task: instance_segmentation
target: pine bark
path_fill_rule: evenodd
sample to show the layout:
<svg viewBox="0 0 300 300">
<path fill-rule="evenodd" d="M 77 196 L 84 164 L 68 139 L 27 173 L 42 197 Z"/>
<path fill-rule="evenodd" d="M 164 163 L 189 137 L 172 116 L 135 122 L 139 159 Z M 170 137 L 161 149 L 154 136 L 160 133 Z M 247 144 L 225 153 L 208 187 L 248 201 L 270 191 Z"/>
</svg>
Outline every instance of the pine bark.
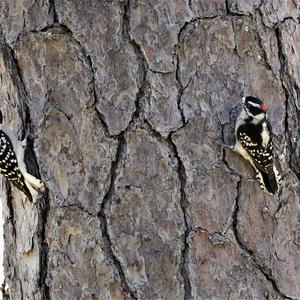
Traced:
<svg viewBox="0 0 300 300">
<path fill-rule="evenodd" d="M 300 2 L 291 0 L 282 1 L 232 0 L 118 1 L 2 0 L 0 4 L 0 102 L 5 124 L 21 138 L 30 130 L 26 161 L 29 171 L 47 184 L 47 190 L 35 205 L 30 204 L 23 195 L 3 179 L 1 200 L 4 210 L 5 256 L 4 260 L 6 283 L 9 288 L 9 299 L 92 299 L 300 299 L 300 184 L 300 23 Z M 250 165 L 235 153 L 220 147 L 214 140 L 234 144 L 234 126 L 242 95 L 254 95 L 263 99 L 269 107 L 268 113 L 275 135 L 275 160 L 284 177 L 279 194 L 273 197 L 260 190 Z"/>
</svg>

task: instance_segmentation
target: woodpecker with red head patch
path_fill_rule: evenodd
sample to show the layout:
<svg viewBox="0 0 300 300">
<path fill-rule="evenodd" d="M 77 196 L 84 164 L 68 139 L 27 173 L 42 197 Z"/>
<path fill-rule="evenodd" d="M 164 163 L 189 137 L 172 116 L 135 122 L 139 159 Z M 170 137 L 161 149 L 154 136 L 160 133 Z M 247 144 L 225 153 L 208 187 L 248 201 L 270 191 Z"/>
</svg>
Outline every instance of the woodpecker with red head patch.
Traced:
<svg viewBox="0 0 300 300">
<path fill-rule="evenodd" d="M 271 194 L 275 194 L 281 182 L 281 177 L 274 164 L 273 159 L 272 127 L 267 118 L 267 105 L 257 98 L 252 96 L 242 97 L 242 110 L 238 117 L 235 128 L 236 145 L 232 148 L 250 162 L 256 172 L 256 178 L 258 179 L 261 189 L 270 193 Z"/>
<path fill-rule="evenodd" d="M 0 109 L 0 173 L 6 177 L 10 182 L 26 195 L 30 202 L 35 202 L 37 198 L 38 194 L 37 190 L 44 192 L 45 190 L 44 183 L 39 179 L 28 173 L 26 167 L 24 160 L 24 153 L 26 146 L 26 137 L 23 141 L 19 141 L 17 137 L 7 128 L 2 125 L 2 113 Z"/>
</svg>

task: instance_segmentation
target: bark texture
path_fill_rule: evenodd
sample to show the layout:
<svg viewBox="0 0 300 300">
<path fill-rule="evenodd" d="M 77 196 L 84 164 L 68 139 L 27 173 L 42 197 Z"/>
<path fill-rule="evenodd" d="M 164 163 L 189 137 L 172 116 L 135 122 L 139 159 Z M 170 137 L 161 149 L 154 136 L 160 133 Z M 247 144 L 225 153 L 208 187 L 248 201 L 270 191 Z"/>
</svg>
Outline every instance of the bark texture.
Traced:
<svg viewBox="0 0 300 300">
<path fill-rule="evenodd" d="M 5 123 L 22 138 L 28 128 L 31 133 L 25 158 L 30 172 L 46 182 L 48 190 L 35 206 L 28 203 L 20 192 L 2 180 L 2 200 L 5 222 L 5 273 L 11 299 L 91 299 L 300 299 L 300 114 L 300 2 L 296 0 L 176 0 L 122 1 L 0 0 L 0 101 Z M 228 144 L 233 144 L 234 127 L 241 97 L 250 94 L 263 98 L 269 107 L 269 117 L 275 133 L 276 164 L 284 175 L 283 184 L 278 195 L 271 197 L 260 190 L 250 165 L 235 153 L 223 149 L 213 141 L 218 138 Z"/>
</svg>

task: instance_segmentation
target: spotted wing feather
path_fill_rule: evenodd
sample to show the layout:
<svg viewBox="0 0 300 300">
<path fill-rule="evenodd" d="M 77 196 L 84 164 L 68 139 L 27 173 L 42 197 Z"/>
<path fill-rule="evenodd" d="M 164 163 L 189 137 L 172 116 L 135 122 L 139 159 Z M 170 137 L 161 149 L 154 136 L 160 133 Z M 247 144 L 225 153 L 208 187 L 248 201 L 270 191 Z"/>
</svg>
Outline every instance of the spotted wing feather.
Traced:
<svg viewBox="0 0 300 300">
<path fill-rule="evenodd" d="M 273 154 L 272 135 L 271 131 L 268 130 L 270 138 L 265 146 L 263 146 L 261 134 L 257 133 L 257 128 L 248 124 L 247 126 L 241 126 L 237 133 L 237 137 L 239 141 L 244 148 L 250 156 L 254 163 L 257 168 L 262 171 L 268 173 L 273 171 Z M 261 132 L 263 129 L 261 125 Z"/>
<path fill-rule="evenodd" d="M 240 143 L 250 156 L 253 163 L 257 169 L 261 174 L 264 186 L 269 192 L 273 194 L 277 191 L 278 187 L 277 180 L 274 172 L 272 135 L 272 131 L 270 123 L 267 121 L 263 121 L 265 122 L 258 125 L 250 124 L 240 126 L 237 132 L 237 138 Z"/>
</svg>

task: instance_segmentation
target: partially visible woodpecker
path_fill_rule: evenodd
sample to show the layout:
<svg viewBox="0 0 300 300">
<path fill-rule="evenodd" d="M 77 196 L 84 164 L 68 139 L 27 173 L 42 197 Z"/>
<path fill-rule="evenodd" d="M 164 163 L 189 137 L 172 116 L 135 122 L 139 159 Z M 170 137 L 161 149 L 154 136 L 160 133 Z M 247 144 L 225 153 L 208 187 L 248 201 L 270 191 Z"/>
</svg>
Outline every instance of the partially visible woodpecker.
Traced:
<svg viewBox="0 0 300 300">
<path fill-rule="evenodd" d="M 267 118 L 266 109 L 267 111 L 267 105 L 257 98 L 252 96 L 242 97 L 242 110 L 237 119 L 235 127 L 235 131 L 236 143 L 233 149 L 249 161 L 255 170 L 257 179 L 258 179 L 261 189 L 270 193 L 271 194 L 275 194 L 281 182 L 281 177 L 274 164 L 273 159 L 273 155 L 272 128 L 270 123 Z"/>
<path fill-rule="evenodd" d="M 28 173 L 26 167 L 24 160 L 24 152 L 27 144 L 26 141 L 26 136 L 23 141 L 19 141 L 17 137 L 8 129 L 2 125 L 2 113 L 0 110 L 0 173 L 3 175 L 21 191 L 26 195 L 30 202 L 35 202 L 38 197 L 37 189 L 43 192 L 45 191 L 44 184 L 41 180 Z"/>
</svg>

